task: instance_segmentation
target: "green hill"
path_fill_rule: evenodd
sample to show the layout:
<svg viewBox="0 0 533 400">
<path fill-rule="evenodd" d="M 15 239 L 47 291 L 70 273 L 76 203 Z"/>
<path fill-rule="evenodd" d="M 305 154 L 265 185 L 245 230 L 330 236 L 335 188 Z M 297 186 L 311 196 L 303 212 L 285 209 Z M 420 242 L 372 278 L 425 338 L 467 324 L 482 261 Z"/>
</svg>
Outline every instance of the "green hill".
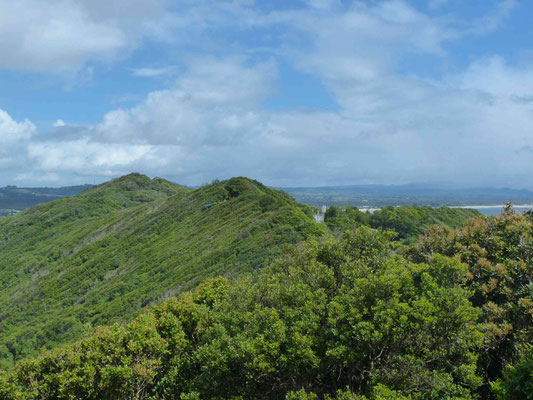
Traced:
<svg viewBox="0 0 533 400">
<path fill-rule="evenodd" d="M 16 215 L 0 219 L 0 367 L 10 368 L 16 360 L 34 354 L 41 348 L 50 348 L 76 339 L 90 326 L 129 320 L 144 307 L 180 293 L 195 286 L 207 277 L 222 275 L 230 276 L 259 268 L 279 253 L 282 246 L 325 234 L 325 227 L 314 222 L 311 208 L 297 203 L 285 193 L 268 188 L 244 177 L 216 183 L 193 190 L 158 178 L 152 179 L 135 173 L 97 186 L 77 196 L 39 205 Z"/>
<path fill-rule="evenodd" d="M 0 374 L 0 398 L 7 400 L 127 399 L 162 400 L 186 399 L 359 400 L 473 400 L 480 380 L 475 371 L 476 354 L 482 342 L 481 326 L 473 324 L 480 312 L 467 300 L 470 292 L 462 286 L 466 280 L 467 267 L 458 260 L 437 256 L 428 263 L 412 263 L 393 253 L 395 244 L 389 241 L 390 234 L 362 228 L 354 232 L 348 232 L 339 240 L 314 241 L 293 248 L 257 276 L 228 280 L 221 278 L 208 280 L 193 291 L 169 300 L 126 325 L 100 328 L 77 343 L 43 354 L 38 359 L 21 361 L 11 374 Z"/>
<path fill-rule="evenodd" d="M 9 373 L 0 372 L 0 400 L 137 399 L 151 400 L 248 399 L 297 400 L 527 400 L 532 399 L 533 377 L 533 213 L 518 214 L 509 205 L 500 216 L 481 216 L 470 220 L 457 230 L 435 225 L 421 236 L 418 243 L 404 248 L 403 255 L 397 253 L 398 242 L 392 240 L 393 234 L 365 227 L 286 248 L 283 255 L 257 274 L 247 274 L 237 279 L 213 278 L 193 289 L 152 308 L 129 323 L 96 328 L 79 341 L 19 362 Z M 235 188 L 254 184 L 244 179 L 222 183 L 231 194 Z"/>
</svg>

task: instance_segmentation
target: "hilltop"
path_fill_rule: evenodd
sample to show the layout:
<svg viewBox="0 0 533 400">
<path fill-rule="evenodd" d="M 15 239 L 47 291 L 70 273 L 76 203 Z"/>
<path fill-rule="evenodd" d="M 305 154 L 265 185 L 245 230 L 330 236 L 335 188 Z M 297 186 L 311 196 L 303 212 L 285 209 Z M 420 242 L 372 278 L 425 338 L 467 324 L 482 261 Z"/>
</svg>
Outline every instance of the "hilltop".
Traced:
<svg viewBox="0 0 533 400">
<path fill-rule="evenodd" d="M 280 253 L 282 246 L 325 234 L 325 227 L 314 222 L 311 208 L 297 203 L 288 195 L 246 178 L 235 178 L 193 190 L 159 178 L 151 179 L 141 174 L 130 174 L 95 187 L 79 195 L 42 204 L 0 221 L 0 366 L 10 368 L 16 360 L 34 354 L 41 348 L 50 348 L 76 339 L 93 326 L 129 320 L 143 308 L 192 288 L 207 277 L 220 275 L 231 276 L 256 270 Z"/>
</svg>

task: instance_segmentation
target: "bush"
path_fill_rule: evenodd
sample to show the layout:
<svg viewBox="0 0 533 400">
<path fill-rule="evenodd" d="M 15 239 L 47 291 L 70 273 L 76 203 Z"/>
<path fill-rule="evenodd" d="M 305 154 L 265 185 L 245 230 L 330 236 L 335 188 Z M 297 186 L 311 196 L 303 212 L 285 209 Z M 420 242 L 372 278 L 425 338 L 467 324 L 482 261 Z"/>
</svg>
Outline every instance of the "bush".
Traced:
<svg viewBox="0 0 533 400">
<path fill-rule="evenodd" d="M 395 255 L 389 235 L 365 228 L 345 235 L 342 239 L 311 243 L 293 248 L 256 278 L 250 277 L 231 282 L 221 278 L 208 281 L 192 292 L 170 300 L 128 325 L 101 329 L 80 342 L 21 363 L 2 383 L 4 392 L 17 394 L 19 399 L 108 399 L 121 398 L 154 399 L 196 398 L 299 399 L 327 398 L 348 399 L 414 399 L 471 398 L 470 393 L 481 383 L 475 374 L 476 351 L 482 337 L 474 323 L 479 313 L 468 301 L 468 292 L 461 287 L 465 280 L 466 267 L 456 260 L 439 257 L 426 264 L 415 264 Z"/>
</svg>

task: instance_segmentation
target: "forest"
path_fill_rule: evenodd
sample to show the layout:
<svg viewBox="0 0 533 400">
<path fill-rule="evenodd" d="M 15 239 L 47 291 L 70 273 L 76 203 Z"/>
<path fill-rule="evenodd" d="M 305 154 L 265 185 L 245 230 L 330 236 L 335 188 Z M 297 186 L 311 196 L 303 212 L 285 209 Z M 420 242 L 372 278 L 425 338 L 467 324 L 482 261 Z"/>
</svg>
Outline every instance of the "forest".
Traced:
<svg viewBox="0 0 533 400">
<path fill-rule="evenodd" d="M 509 205 L 501 215 L 488 217 L 469 210 L 421 207 L 386 208 L 372 215 L 351 207 L 329 208 L 323 225 L 313 221 L 314 208 L 297 203 L 288 195 L 243 177 L 215 183 L 193 190 L 159 179 L 133 174 L 96 187 L 78 196 L 44 204 L 0 221 L 0 399 L 344 399 L 371 400 L 400 399 L 533 399 L 533 213 L 516 213 Z"/>
<path fill-rule="evenodd" d="M 462 225 L 466 220 L 481 215 L 478 211 L 471 209 L 452 208 L 444 207 L 435 208 L 427 206 L 402 206 L 398 207 L 388 206 L 370 213 L 361 211 L 356 207 L 342 207 L 332 206 L 327 209 L 324 217 L 324 221 L 331 232 L 341 233 L 347 230 L 356 228 L 361 225 L 383 230 L 389 230 L 397 233 L 397 239 L 406 243 L 415 242 L 423 231 L 433 225 L 444 225 L 452 228 L 456 228 Z"/>
</svg>

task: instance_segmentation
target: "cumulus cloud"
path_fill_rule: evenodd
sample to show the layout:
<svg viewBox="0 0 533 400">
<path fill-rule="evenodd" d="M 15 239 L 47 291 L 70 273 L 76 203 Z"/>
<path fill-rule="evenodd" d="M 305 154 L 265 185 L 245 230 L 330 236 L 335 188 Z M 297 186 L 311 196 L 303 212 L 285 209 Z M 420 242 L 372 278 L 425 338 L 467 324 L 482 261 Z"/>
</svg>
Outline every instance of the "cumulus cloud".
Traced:
<svg viewBox="0 0 533 400">
<path fill-rule="evenodd" d="M 67 125 L 63 120 L 59 119 L 57 120 L 53 123 L 53 127 L 57 128 L 66 126 Z"/>
<path fill-rule="evenodd" d="M 34 135 L 36 128 L 34 124 L 27 120 L 20 122 L 15 121 L 7 112 L 0 109 L 0 178 L 6 176 L 13 177 L 12 171 L 21 170 L 27 168 L 26 157 L 26 147 Z"/>
<path fill-rule="evenodd" d="M 533 115 L 528 104 L 513 102 L 511 86 L 507 96 L 491 99 L 475 90 L 460 86 L 471 68 L 461 75 L 440 83 L 392 78 L 383 81 L 382 86 L 373 88 L 373 93 L 381 93 L 372 105 L 380 111 L 363 113 L 350 102 L 339 112 L 272 111 L 261 108 L 261 102 L 275 78 L 271 64 L 245 65 L 243 59 L 217 60 L 210 59 L 205 68 L 226 69 L 225 79 L 214 78 L 204 86 L 209 75 L 192 63 L 190 72 L 179 78 L 172 89 L 152 93 L 137 107 L 109 112 L 102 122 L 81 132 L 83 139 L 54 140 L 30 145 L 30 155 L 44 171 L 64 170 L 81 174 L 112 175 L 136 169 L 159 175 L 165 175 L 184 183 L 195 184 L 217 177 L 224 178 L 236 175 L 250 175 L 271 184 L 281 185 L 374 182 L 447 181 L 451 176 L 456 183 L 507 183 L 511 173 L 522 182 L 530 182 L 527 172 L 533 164 L 529 152 L 516 152 L 531 145 L 529 133 L 533 127 Z M 513 72 L 505 69 L 500 71 L 502 79 Z M 244 82 L 234 83 L 242 75 Z M 230 93 L 235 94 L 235 99 L 229 100 Z"/>
<path fill-rule="evenodd" d="M 32 122 L 28 120 L 24 120 L 23 122 L 17 122 L 5 111 L 0 109 L 0 135 L 2 139 L 3 144 L 8 146 L 14 143 L 26 141 L 31 137 L 35 130 L 35 126 Z M 1 150 L 6 150 L 6 148 Z"/>
<path fill-rule="evenodd" d="M 120 109 L 107 113 L 100 124 L 96 125 L 92 132 L 96 141 L 120 143 L 126 141 L 140 143 L 197 146 L 214 143 L 227 145 L 236 142 L 241 136 L 253 134 L 257 119 L 256 108 L 271 92 L 277 74 L 275 63 L 268 61 L 245 66 L 246 59 L 239 57 L 216 59 L 212 57 L 200 57 L 189 61 L 188 72 L 178 78 L 171 88 L 150 93 L 144 101 L 129 110 Z"/>
<path fill-rule="evenodd" d="M 306 48 L 296 45 L 286 47 L 285 55 L 298 68 L 319 77 L 328 88 L 335 93 L 337 101 L 347 108 L 353 110 L 358 109 L 362 112 L 378 111 L 402 90 L 401 96 L 407 96 L 407 102 L 412 94 L 416 95 L 417 87 L 413 87 L 414 93 L 406 90 L 412 77 L 398 73 L 398 65 L 414 56 L 429 63 L 439 63 L 447 58 L 447 47 L 457 41 L 469 36 L 486 34 L 496 29 L 505 20 L 516 5 L 515 0 L 502 0 L 484 14 L 467 21 L 439 16 L 431 16 L 418 10 L 405 1 L 396 0 L 369 3 L 357 2 L 345 10 L 325 14 L 304 12 L 292 13 L 291 26 L 309 38 Z"/>
<path fill-rule="evenodd" d="M 411 53 L 424 53 L 439 54 L 443 53 L 442 43 L 454 37 L 455 33 L 404 3 L 399 1 L 380 2 L 377 6 L 369 6 L 363 3 L 358 3 L 346 12 L 325 15 L 305 13 L 296 14 L 293 21 L 295 27 L 310 37 L 310 45 L 303 50 L 291 49 L 296 53 L 288 55 L 296 59 L 298 67 L 306 71 L 317 74 L 330 83 L 344 86 L 344 81 L 375 79 L 389 72 L 401 56 Z"/>
<path fill-rule="evenodd" d="M 533 185 L 531 149 L 533 65 L 513 66 L 500 55 L 474 60 L 462 71 L 428 79 L 399 72 L 399 64 L 410 56 L 425 57 L 434 63 L 447 60 L 449 44 L 466 36 L 482 34 L 474 20 L 469 26 L 426 14 L 403 1 L 356 2 L 349 6 L 333 1 L 308 1 L 309 8 L 266 13 L 253 8 L 253 3 L 245 1 L 219 2 L 210 10 L 202 9 L 206 2 L 199 1 L 185 14 L 211 32 L 235 22 L 239 29 L 261 29 L 274 25 L 285 41 L 275 52 L 268 48 L 257 51 L 241 51 L 244 44 L 227 45 L 238 55 L 189 55 L 183 59 L 185 65 L 178 77 L 164 89 L 150 92 L 136 106 L 108 111 L 99 123 L 88 126 L 73 126 L 57 122 L 55 130 L 45 135 L 34 135 L 35 127 L 29 122 L 9 123 L 26 127 L 19 136 L 26 145 L 27 158 L 33 169 L 59 179 L 66 174 L 86 176 L 112 176 L 137 170 L 191 184 L 238 175 L 247 175 L 275 185 L 297 185 L 357 183 L 404 183 L 416 181 L 450 181 L 465 184 Z M 318 79 L 334 97 L 340 108 L 336 111 L 303 110 L 276 110 L 264 105 L 279 86 L 280 60 Z M 114 26 L 101 2 L 96 2 L 95 9 L 86 9 L 88 18 L 108 26 Z M 505 0 L 492 14 L 498 22 L 505 18 L 513 2 Z M 141 69 L 133 72 L 141 76 L 157 76 L 163 69 Z M 186 26 L 187 22 L 176 15 L 172 26 Z M 138 15 L 128 16 L 135 22 Z M 240 14 L 242 18 L 227 19 Z"/>
<path fill-rule="evenodd" d="M 499 56 L 491 56 L 476 61 L 470 64 L 466 70 L 454 79 L 452 78 L 453 83 L 464 89 L 468 89 L 473 90 L 493 96 L 502 96 L 518 100 L 522 99 L 526 100 L 533 96 L 533 65 L 521 67 L 514 67 L 509 65 L 503 57 Z"/>
<path fill-rule="evenodd" d="M 153 154 L 150 146 L 119 144 L 105 144 L 91 142 L 87 136 L 76 140 L 68 141 L 34 141 L 28 145 L 28 156 L 35 164 L 38 169 L 46 173 L 52 173 L 58 171 L 69 172 L 87 176 L 93 175 L 110 176 L 122 173 L 142 161 L 143 164 L 154 162 L 158 163 Z"/>
<path fill-rule="evenodd" d="M 246 65 L 248 59 L 241 57 L 218 59 L 211 57 L 199 57 L 190 61 L 188 71 L 177 80 L 171 88 L 150 93 L 143 102 L 130 109 L 117 109 L 106 114 L 101 123 L 87 127 L 59 125 L 61 129 L 31 142 L 28 147 L 28 156 L 40 170 L 48 172 L 59 171 L 87 175 L 111 176 L 137 169 L 157 173 L 196 175 L 195 169 L 223 168 L 222 163 L 214 163 L 219 155 L 215 149 L 226 148 L 229 154 L 248 140 L 254 140 L 263 125 L 261 113 L 257 107 L 270 94 L 277 75 L 275 63 L 268 61 Z M 238 159 L 239 155 L 234 154 L 231 158 Z"/>
<path fill-rule="evenodd" d="M 144 35 L 148 34 L 153 20 L 164 13 L 164 1 L 138 0 L 133 1 L 119 0 L 104 1 L 98 0 L 87 1 L 81 0 L 64 1 L 60 0 L 50 0 L 45 2 L 37 0 L 0 0 L 0 68 L 53 72 L 70 72 L 80 70 L 87 62 L 102 61 L 111 61 L 135 48 Z"/>
</svg>

